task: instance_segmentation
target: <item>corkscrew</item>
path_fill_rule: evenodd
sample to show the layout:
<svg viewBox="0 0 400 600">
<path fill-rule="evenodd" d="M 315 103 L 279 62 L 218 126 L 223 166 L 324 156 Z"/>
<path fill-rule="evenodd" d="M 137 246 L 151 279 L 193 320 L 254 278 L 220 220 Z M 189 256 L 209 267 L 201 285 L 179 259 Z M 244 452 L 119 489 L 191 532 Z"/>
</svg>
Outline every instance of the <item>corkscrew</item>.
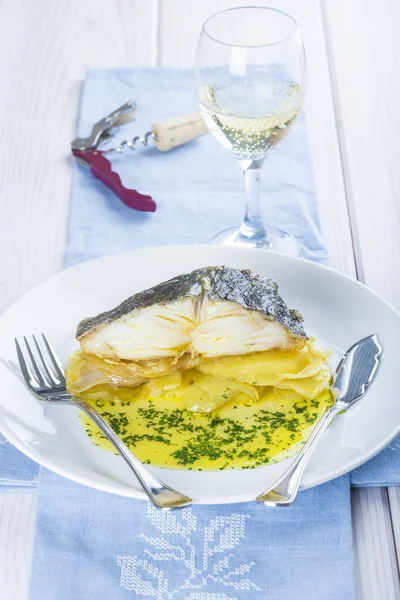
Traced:
<svg viewBox="0 0 400 600">
<path fill-rule="evenodd" d="M 147 133 L 143 136 L 136 136 L 129 140 L 122 141 L 118 146 L 104 150 L 99 150 L 98 147 L 113 136 L 113 130 L 125 124 L 134 120 L 137 107 L 136 102 L 130 100 L 93 125 L 90 135 L 85 138 L 77 137 L 71 144 L 72 153 L 83 166 L 89 167 L 93 175 L 113 191 L 122 202 L 131 208 L 143 211 L 152 212 L 156 211 L 156 204 L 150 196 L 142 194 L 135 190 L 126 188 L 123 184 L 118 173 L 112 170 L 112 166 L 106 155 L 113 152 L 122 153 L 126 149 L 134 150 L 139 143 L 146 147 L 151 139 L 159 151 L 164 152 L 182 145 L 204 134 L 207 128 L 200 113 L 193 113 L 188 115 L 171 118 L 155 122 Z"/>
</svg>

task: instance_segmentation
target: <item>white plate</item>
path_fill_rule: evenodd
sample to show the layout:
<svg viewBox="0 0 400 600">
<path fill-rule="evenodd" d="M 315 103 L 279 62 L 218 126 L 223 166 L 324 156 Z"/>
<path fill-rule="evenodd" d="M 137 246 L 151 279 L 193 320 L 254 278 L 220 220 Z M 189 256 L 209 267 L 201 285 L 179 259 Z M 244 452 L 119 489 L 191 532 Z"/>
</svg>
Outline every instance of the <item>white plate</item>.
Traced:
<svg viewBox="0 0 400 600">
<path fill-rule="evenodd" d="M 400 315 L 379 296 L 361 284 L 332 270 L 307 261 L 256 250 L 208 246 L 178 246 L 146 249 L 107 257 L 88 262 L 64 271 L 33 289 L 18 300 L 0 317 L 0 357 L 16 361 L 13 337 L 45 331 L 63 360 L 77 344 L 73 337 L 78 320 L 110 308 L 132 294 L 178 274 L 203 266 L 222 264 L 239 268 L 247 268 L 279 281 L 281 293 L 288 305 L 301 311 L 305 319 L 306 331 L 315 336 L 320 343 L 335 349 L 333 364 L 349 346 L 366 335 L 377 333 L 384 352 L 377 378 L 363 400 L 346 414 L 338 417 L 320 443 L 304 476 L 302 488 L 310 487 L 332 479 L 353 469 L 381 451 L 399 433 L 400 413 L 398 390 Z M 35 461 L 59 474 L 91 487 L 129 497 L 143 498 L 144 494 L 122 459 L 92 445 L 79 422 L 77 409 L 66 406 L 50 406 L 35 400 L 16 377 L 3 365 L 0 369 L 0 430 L 12 444 Z M 290 461 L 251 470 L 200 472 L 151 468 L 155 473 L 167 483 L 192 497 L 196 503 L 214 503 L 251 501 L 286 469 Z"/>
</svg>

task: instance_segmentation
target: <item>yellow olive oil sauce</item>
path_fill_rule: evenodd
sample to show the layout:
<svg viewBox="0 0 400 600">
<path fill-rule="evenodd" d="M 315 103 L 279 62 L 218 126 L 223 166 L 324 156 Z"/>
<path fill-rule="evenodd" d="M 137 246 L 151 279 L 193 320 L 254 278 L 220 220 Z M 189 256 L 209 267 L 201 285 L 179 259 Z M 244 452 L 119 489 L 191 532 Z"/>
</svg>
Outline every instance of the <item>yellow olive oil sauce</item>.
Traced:
<svg viewBox="0 0 400 600">
<path fill-rule="evenodd" d="M 326 388 L 313 399 L 304 399 L 297 392 L 269 387 L 258 387 L 259 400 L 255 402 L 239 396 L 226 402 L 211 412 L 194 412 L 186 409 L 180 397 L 163 394 L 153 397 L 146 397 L 144 386 L 135 389 L 123 388 L 113 388 L 104 384 L 80 395 L 94 406 L 125 443 L 143 463 L 166 468 L 197 470 L 248 469 L 277 462 L 293 454 L 306 439 L 319 417 L 333 402 L 330 391 Z M 92 442 L 104 450 L 115 452 L 114 448 L 85 414 L 81 412 L 81 420 Z"/>
</svg>

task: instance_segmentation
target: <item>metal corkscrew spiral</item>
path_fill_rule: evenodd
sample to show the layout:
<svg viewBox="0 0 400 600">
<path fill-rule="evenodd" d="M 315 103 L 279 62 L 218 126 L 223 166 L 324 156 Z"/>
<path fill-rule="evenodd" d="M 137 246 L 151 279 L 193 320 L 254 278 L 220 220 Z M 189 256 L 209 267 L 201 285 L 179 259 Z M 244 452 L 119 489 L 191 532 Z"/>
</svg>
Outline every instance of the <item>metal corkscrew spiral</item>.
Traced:
<svg viewBox="0 0 400 600">
<path fill-rule="evenodd" d="M 140 142 L 145 148 L 148 144 L 149 138 L 154 139 L 152 140 L 157 140 L 157 136 L 151 131 L 149 131 L 143 136 L 136 136 L 131 140 L 125 140 L 120 143 L 119 146 L 105 150 L 104 151 L 105 153 L 112 152 L 116 152 L 120 153 L 124 152 L 125 148 L 128 148 L 133 151 Z"/>
</svg>

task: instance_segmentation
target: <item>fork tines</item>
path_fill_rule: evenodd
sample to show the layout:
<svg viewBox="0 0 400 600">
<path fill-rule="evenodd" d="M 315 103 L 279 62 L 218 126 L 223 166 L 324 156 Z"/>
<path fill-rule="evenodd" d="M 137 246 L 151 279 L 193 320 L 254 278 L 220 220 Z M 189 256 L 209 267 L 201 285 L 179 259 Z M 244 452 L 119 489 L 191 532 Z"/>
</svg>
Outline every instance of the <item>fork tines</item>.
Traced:
<svg viewBox="0 0 400 600">
<path fill-rule="evenodd" d="M 23 338 L 24 343 L 20 342 L 15 338 L 16 349 L 20 366 L 25 380 L 30 389 L 36 393 L 51 391 L 65 391 L 66 385 L 63 367 L 49 341 L 45 335 L 41 333 L 42 343 L 39 343 L 35 335 L 32 335 L 33 342 L 29 343 L 26 337 Z"/>
</svg>

